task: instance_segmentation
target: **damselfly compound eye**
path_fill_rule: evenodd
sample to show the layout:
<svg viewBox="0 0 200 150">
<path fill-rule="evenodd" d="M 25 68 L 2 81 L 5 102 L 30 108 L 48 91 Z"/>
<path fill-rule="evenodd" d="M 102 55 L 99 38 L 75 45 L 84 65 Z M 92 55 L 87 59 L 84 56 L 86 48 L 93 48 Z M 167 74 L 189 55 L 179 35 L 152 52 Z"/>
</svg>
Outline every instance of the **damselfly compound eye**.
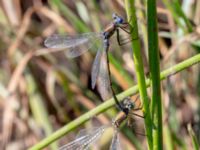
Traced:
<svg viewBox="0 0 200 150">
<path fill-rule="evenodd" d="M 117 20 L 118 23 L 120 24 L 124 22 L 124 20 L 122 18 L 118 17 Z"/>
<path fill-rule="evenodd" d="M 123 18 L 122 18 L 116 14 L 113 14 L 113 16 L 114 22 L 118 24 L 122 24 L 124 22 Z"/>
</svg>

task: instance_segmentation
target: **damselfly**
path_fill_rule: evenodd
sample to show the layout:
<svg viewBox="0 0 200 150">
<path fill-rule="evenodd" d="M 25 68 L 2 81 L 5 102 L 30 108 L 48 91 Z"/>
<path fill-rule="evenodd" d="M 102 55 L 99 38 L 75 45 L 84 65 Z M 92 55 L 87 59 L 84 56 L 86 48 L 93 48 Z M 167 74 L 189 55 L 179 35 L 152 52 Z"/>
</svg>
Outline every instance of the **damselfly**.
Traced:
<svg viewBox="0 0 200 150">
<path fill-rule="evenodd" d="M 126 111 L 119 102 L 112 87 L 112 84 L 110 74 L 110 69 L 109 65 L 108 52 L 110 44 L 109 40 L 110 38 L 115 32 L 116 30 L 117 36 L 117 40 L 119 45 L 121 45 L 124 43 L 120 42 L 119 32 L 119 28 L 120 29 L 127 33 L 130 33 L 129 23 L 125 22 L 121 17 L 116 14 L 113 14 L 113 21 L 107 26 L 103 32 L 97 33 L 86 33 L 78 35 L 71 36 L 69 35 L 54 35 L 50 37 L 47 38 L 44 43 L 47 48 L 51 48 L 52 49 L 48 52 L 54 52 L 67 49 L 66 50 L 66 55 L 71 58 L 80 56 L 84 53 L 89 49 L 91 49 L 98 43 L 100 44 L 95 59 L 93 63 L 91 74 L 91 84 L 93 89 L 94 89 L 98 79 L 99 83 L 98 84 L 98 88 L 101 95 L 104 100 L 108 99 L 108 93 L 111 93 L 117 105 L 123 112 L 127 113 Z"/>
<path fill-rule="evenodd" d="M 99 127 L 95 127 L 93 128 L 88 132 L 85 130 L 81 130 L 77 136 L 75 140 L 59 148 L 59 150 L 86 150 L 93 144 L 98 140 L 99 140 L 101 136 L 102 136 L 106 129 L 112 127 L 114 130 L 114 132 L 112 140 L 110 147 L 110 150 L 121 150 L 119 135 L 119 127 L 125 119 L 126 120 L 132 114 L 134 114 L 131 112 L 139 109 L 141 108 L 135 108 L 135 102 L 133 102 L 129 99 L 131 98 L 125 98 L 125 99 L 123 102 L 123 107 L 127 109 L 128 114 L 123 114 L 123 116 L 122 116 L 114 121 L 113 121 L 111 125 L 104 125 Z"/>
</svg>

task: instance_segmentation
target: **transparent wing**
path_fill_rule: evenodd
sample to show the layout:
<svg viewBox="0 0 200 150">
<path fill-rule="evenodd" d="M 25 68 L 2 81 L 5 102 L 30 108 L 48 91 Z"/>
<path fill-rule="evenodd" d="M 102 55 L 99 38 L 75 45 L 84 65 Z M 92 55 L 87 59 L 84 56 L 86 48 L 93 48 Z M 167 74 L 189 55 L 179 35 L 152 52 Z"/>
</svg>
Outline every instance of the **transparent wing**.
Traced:
<svg viewBox="0 0 200 150">
<path fill-rule="evenodd" d="M 97 46 L 98 44 L 102 44 L 102 34 L 100 33 L 95 33 L 91 32 L 93 33 L 86 33 L 78 35 L 58 35 L 56 34 L 49 37 L 44 41 L 44 45 L 48 48 L 52 48 L 57 50 L 54 51 L 58 51 L 58 49 L 65 50 L 66 50 L 66 55 L 69 57 L 77 57 L 81 55 L 94 46 Z M 53 52 L 52 50 L 51 52 Z"/>
<path fill-rule="evenodd" d="M 98 78 L 98 82 L 97 87 L 100 94 L 103 100 L 106 100 L 112 97 L 112 96 L 111 92 L 112 93 L 110 85 L 109 72 L 108 73 L 107 55 L 106 50 L 103 50 L 102 53 L 100 64 L 100 66 Z"/>
<path fill-rule="evenodd" d="M 100 67 L 100 63 L 102 54 L 102 49 L 101 51 L 102 46 L 98 51 L 95 58 L 93 62 L 91 74 L 91 81 L 92 89 L 94 89 L 96 84 L 97 79 L 99 74 Z"/>
<path fill-rule="evenodd" d="M 91 145 L 92 144 L 96 142 L 101 136 L 104 132 L 107 127 L 108 126 L 103 126 L 99 127 L 95 127 L 93 128 L 88 132 L 87 130 L 81 130 L 77 136 L 75 140 L 59 148 L 59 150 L 87 150 Z"/>
<path fill-rule="evenodd" d="M 87 137 L 88 136 L 82 136 L 84 137 L 80 137 L 80 138 L 73 141 L 59 148 L 59 150 L 82 150 L 83 149 L 81 144 L 79 143 L 83 143 L 83 142 L 88 140 Z"/>
<path fill-rule="evenodd" d="M 121 147 L 119 137 L 119 133 L 116 129 L 114 132 L 114 133 L 110 147 L 110 149 L 108 150 L 121 150 Z"/>
</svg>

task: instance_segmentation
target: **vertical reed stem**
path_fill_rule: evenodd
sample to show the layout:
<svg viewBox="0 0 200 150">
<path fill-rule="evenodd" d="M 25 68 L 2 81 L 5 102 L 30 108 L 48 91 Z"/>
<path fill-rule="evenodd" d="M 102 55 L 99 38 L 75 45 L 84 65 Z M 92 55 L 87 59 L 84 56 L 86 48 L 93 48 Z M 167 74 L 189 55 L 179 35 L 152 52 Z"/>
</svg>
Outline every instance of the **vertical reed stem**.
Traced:
<svg viewBox="0 0 200 150">
<path fill-rule="evenodd" d="M 156 150 L 161 150 L 163 149 L 163 145 L 162 122 L 162 111 L 161 96 L 160 77 L 160 62 L 159 58 L 158 39 L 157 19 L 156 2 L 156 0 L 148 0 L 147 5 L 147 15 L 148 39 L 148 48 L 149 60 L 150 70 L 152 95 L 151 110 L 151 114 L 154 127 L 153 130 L 153 149 Z"/>
<path fill-rule="evenodd" d="M 144 71 L 142 58 L 140 44 L 138 34 L 137 20 L 135 12 L 134 0 L 125 0 L 126 10 L 130 26 L 133 28 L 131 34 L 131 38 L 133 39 L 131 45 L 132 43 L 133 56 L 135 69 L 138 83 L 139 90 L 141 101 L 143 105 L 143 113 L 145 117 L 145 128 L 147 137 L 148 145 L 149 149 L 152 149 L 152 128 L 151 117 L 149 108 L 149 104 L 147 92 L 146 88 Z"/>
</svg>

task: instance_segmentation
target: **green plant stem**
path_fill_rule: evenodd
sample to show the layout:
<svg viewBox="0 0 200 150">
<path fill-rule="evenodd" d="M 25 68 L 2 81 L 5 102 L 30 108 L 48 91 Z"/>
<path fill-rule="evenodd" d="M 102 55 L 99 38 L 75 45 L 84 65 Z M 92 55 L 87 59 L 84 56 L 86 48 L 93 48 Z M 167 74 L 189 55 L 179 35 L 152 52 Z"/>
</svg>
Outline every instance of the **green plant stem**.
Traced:
<svg viewBox="0 0 200 150">
<path fill-rule="evenodd" d="M 147 137 L 148 145 L 149 149 L 152 149 L 152 129 L 151 116 L 147 114 L 150 114 L 148 96 L 145 82 L 145 78 L 143 64 L 141 52 L 140 43 L 138 35 L 137 20 L 135 12 L 134 0 L 125 0 L 125 6 L 129 22 L 130 26 L 133 28 L 131 34 L 131 38 L 135 39 L 131 42 L 132 45 L 133 55 L 134 63 L 137 79 L 139 89 L 140 97 L 143 107 L 143 112 L 144 116 L 146 116 L 144 120 L 145 120 L 145 128 Z"/>
<path fill-rule="evenodd" d="M 68 133 L 79 126 L 87 121 L 93 117 L 105 111 L 115 105 L 114 99 L 113 98 L 111 99 L 106 101 L 100 105 L 76 119 L 63 127 L 55 132 L 51 135 L 44 139 L 40 142 L 34 146 L 29 149 L 31 150 L 37 150 L 45 148 L 45 147 Z M 178 72 L 179 72 L 195 64 L 200 62 L 200 54 L 198 54 L 170 68 L 164 71 L 160 74 L 160 79 L 163 80 Z M 132 95 L 136 94 L 138 91 L 138 85 L 136 85 L 121 93 L 117 95 L 117 98 L 121 101 L 125 98 Z M 146 81 L 146 87 L 149 87 L 150 85 L 150 81 L 148 78 Z"/>
<path fill-rule="evenodd" d="M 153 149 L 156 150 L 162 150 L 163 148 L 162 120 L 162 106 L 161 95 L 160 76 L 160 62 L 158 44 L 158 37 L 157 20 L 156 1 L 157 0 L 148 0 L 147 5 L 147 24 L 148 30 L 148 47 L 149 61 L 150 69 L 151 83 L 152 89 L 151 87 L 152 92 L 151 105 L 151 111 L 152 121 L 154 126 L 153 131 Z"/>
<path fill-rule="evenodd" d="M 145 11 L 141 9 L 137 9 L 138 21 L 140 25 L 141 33 L 142 38 L 144 43 L 144 49 L 146 57 L 148 56 L 148 40 L 147 33 L 146 18 L 146 11 Z M 144 1 L 136 0 L 136 6 L 143 7 L 143 5 L 145 9 L 146 7 L 146 2 Z M 148 58 L 144 58 L 147 59 L 148 61 Z M 143 55 L 144 57 L 144 54 Z"/>
<path fill-rule="evenodd" d="M 178 0 L 174 0 L 172 4 L 172 6 L 176 7 L 174 8 L 176 12 L 183 20 L 187 28 L 187 31 L 191 33 L 192 31 L 193 33 L 193 28 L 191 23 L 190 22 L 190 21 L 187 17 L 183 10 L 182 10 L 180 1 Z"/>
<path fill-rule="evenodd" d="M 187 125 L 188 131 L 191 137 L 191 139 L 193 146 L 194 150 L 199 150 L 200 147 L 199 146 L 198 140 L 191 126 L 191 124 L 190 124 L 188 126 Z"/>
<path fill-rule="evenodd" d="M 168 150 L 174 150 L 173 144 L 173 140 L 171 134 L 171 132 L 167 124 L 165 124 L 163 128 L 164 132 L 164 137 L 165 143 L 164 141 L 165 145 L 165 148 Z"/>
<path fill-rule="evenodd" d="M 193 30 L 191 23 L 190 23 L 189 19 L 186 16 L 184 13 L 180 5 L 180 2 L 176 0 L 171 0 L 170 2 L 169 0 L 162 0 L 163 2 L 166 5 L 167 9 L 169 9 L 170 12 L 170 11 L 174 19 L 178 25 L 186 34 L 187 32 L 192 32 Z M 181 21 L 182 18 L 185 24 L 185 25 Z M 185 25 L 187 26 L 187 28 L 185 28 Z"/>
</svg>

